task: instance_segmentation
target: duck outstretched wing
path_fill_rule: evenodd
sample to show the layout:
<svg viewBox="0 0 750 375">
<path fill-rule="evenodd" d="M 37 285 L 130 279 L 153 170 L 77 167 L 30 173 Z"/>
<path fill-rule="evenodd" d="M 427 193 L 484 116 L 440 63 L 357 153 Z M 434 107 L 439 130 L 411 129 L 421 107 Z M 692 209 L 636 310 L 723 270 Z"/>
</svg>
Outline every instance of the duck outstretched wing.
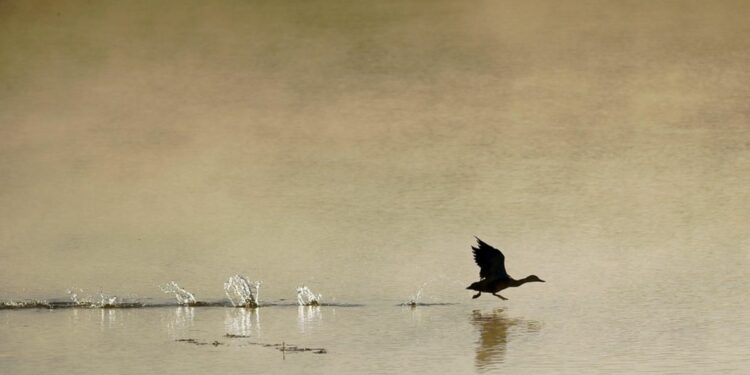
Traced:
<svg viewBox="0 0 750 375">
<path fill-rule="evenodd" d="M 505 266 L 505 258 L 502 252 L 486 243 L 477 237 L 478 246 L 472 246 L 475 261 L 480 268 L 480 278 L 482 279 L 490 277 L 495 278 L 509 278 Z"/>
</svg>

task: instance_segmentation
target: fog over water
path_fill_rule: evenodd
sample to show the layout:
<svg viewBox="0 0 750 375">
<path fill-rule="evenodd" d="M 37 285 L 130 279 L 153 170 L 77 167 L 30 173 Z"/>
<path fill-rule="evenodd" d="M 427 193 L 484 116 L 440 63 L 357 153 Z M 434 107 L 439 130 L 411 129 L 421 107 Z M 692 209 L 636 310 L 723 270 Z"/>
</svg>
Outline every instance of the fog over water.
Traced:
<svg viewBox="0 0 750 375">
<path fill-rule="evenodd" d="M 744 371 L 750 364 L 740 349 L 749 338 L 750 260 L 750 3 L 739 1 L 215 1 L 74 1 L 0 1 L 0 300 L 66 298 L 69 287 L 144 300 L 165 298 L 158 286 L 174 279 L 202 301 L 224 298 L 223 283 L 234 273 L 263 281 L 261 300 L 296 300 L 295 288 L 305 283 L 330 302 L 381 306 L 376 311 L 322 310 L 322 340 L 388 331 L 376 341 L 341 341 L 341 354 L 354 370 L 481 371 L 505 364 L 507 370 L 560 373 L 594 368 L 602 371 Z M 465 287 L 479 277 L 470 252 L 475 235 L 504 250 L 512 277 L 536 274 L 548 281 L 503 292 L 509 302 L 489 296 L 472 301 Z M 133 336 L 153 323 L 167 331 L 185 315 L 169 312 L 115 312 Z M 311 340 L 310 324 L 294 323 L 298 312 L 281 307 L 279 315 L 261 311 L 268 327 L 289 314 L 287 331 L 265 330 L 267 339 L 282 342 L 278 332 Z M 100 332 L 88 326 L 99 312 L 84 311 L 85 317 L 47 316 L 42 324 L 59 328 L 68 324 L 95 343 Z M 0 311 L 0 335 L 22 335 L 15 325 L 37 319 L 31 312 Z M 421 286 L 427 302 L 459 304 L 413 311 L 385 308 L 409 299 Z M 16 349 L 0 344 L 0 363 L 9 357 L 18 373 L 49 369 L 21 364 L 29 344 Z M 220 337 L 225 311 L 194 312 L 196 324 L 215 324 Z M 372 357 L 347 352 L 346 343 L 391 350 Z M 348 369 L 307 356 L 304 365 L 337 373 Z M 133 343 L 146 353 L 160 341 Z M 421 367 L 407 363 L 411 357 L 434 361 Z M 408 332 L 401 338 L 387 327 Z M 571 344 L 570 337 L 592 337 Z M 401 340 L 416 340 L 419 350 Z"/>
</svg>

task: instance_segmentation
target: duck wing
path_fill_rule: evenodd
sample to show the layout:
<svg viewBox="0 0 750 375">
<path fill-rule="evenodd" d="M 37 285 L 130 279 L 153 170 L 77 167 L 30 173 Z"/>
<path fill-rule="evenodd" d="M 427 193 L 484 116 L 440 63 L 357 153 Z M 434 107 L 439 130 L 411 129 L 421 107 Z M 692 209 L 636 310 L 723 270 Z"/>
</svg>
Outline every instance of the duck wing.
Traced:
<svg viewBox="0 0 750 375">
<path fill-rule="evenodd" d="M 478 245 L 472 247 L 475 261 L 480 268 L 480 278 L 483 279 L 490 277 L 499 279 L 506 278 L 510 278 L 506 271 L 505 264 L 505 258 L 501 251 L 491 246 L 477 237 Z"/>
</svg>

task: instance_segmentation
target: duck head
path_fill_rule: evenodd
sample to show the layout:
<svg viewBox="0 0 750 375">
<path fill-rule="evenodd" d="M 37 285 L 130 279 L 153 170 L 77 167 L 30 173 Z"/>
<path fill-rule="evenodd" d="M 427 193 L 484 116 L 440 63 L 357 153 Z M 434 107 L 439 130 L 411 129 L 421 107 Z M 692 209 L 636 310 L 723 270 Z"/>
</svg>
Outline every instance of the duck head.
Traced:
<svg viewBox="0 0 750 375">
<path fill-rule="evenodd" d="M 531 276 L 527 276 L 525 279 L 526 282 L 546 282 L 538 277 L 539 276 L 533 275 L 529 275 Z"/>
</svg>

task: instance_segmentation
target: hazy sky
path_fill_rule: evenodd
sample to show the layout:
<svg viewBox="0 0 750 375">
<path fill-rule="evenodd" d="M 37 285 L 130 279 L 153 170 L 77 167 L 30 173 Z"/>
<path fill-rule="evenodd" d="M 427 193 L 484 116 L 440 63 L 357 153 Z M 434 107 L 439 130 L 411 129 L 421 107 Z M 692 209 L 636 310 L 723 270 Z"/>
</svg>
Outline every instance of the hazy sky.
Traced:
<svg viewBox="0 0 750 375">
<path fill-rule="evenodd" d="M 698 252 L 712 246 L 729 251 L 731 261 L 750 261 L 750 99 L 750 4 L 741 1 L 327 1 L 1 1 L 0 6 L 0 294 L 58 294 L 70 285 L 149 294 L 157 283 L 173 279 L 189 280 L 215 295 L 230 272 L 249 273 L 282 284 L 283 275 L 310 271 L 323 284 L 365 273 L 357 282 L 377 282 L 378 273 L 413 283 L 429 275 L 456 271 L 459 279 L 476 277 L 467 252 L 474 234 L 522 251 L 516 263 L 522 270 L 552 249 L 591 252 L 603 249 L 639 249 L 670 252 Z"/>
</svg>

